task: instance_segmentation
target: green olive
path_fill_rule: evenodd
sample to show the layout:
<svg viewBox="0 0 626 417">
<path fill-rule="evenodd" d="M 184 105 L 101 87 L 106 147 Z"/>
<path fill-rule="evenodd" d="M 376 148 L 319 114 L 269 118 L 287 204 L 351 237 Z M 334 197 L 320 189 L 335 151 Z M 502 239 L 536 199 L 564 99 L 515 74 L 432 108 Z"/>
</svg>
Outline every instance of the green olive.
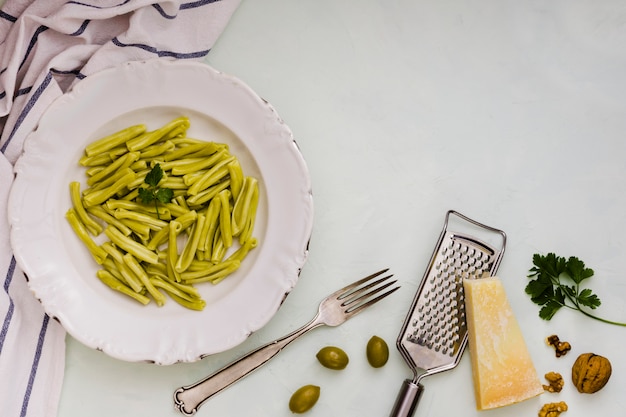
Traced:
<svg viewBox="0 0 626 417">
<path fill-rule="evenodd" d="M 349 358 L 345 351 L 337 347 L 333 346 L 328 346 L 319 350 L 316 356 L 318 360 L 324 367 L 335 370 L 340 370 L 345 369 L 349 362 Z"/>
<path fill-rule="evenodd" d="M 315 405 L 319 398 L 320 394 L 320 387 L 313 385 L 305 385 L 294 392 L 291 397 L 289 403 L 289 407 L 292 412 L 299 414 L 304 413 L 309 410 Z"/>
<path fill-rule="evenodd" d="M 366 351 L 367 359 L 371 366 L 375 368 L 379 368 L 385 365 L 388 360 L 389 356 L 389 349 L 387 343 L 381 338 L 377 336 L 372 336 L 367 344 Z"/>
</svg>

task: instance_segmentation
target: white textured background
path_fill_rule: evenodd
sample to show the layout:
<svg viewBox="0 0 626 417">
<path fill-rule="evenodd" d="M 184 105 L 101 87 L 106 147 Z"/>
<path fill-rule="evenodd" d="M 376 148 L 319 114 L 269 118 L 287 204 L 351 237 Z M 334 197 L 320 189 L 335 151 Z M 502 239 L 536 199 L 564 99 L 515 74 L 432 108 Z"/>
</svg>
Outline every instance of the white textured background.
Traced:
<svg viewBox="0 0 626 417">
<path fill-rule="evenodd" d="M 236 75 L 274 105 L 294 133 L 311 171 L 316 214 L 310 256 L 299 283 L 272 322 L 239 347 L 196 363 L 161 368 L 145 364 L 127 364 L 87 349 L 68 337 L 67 370 L 59 417 L 176 416 L 171 402 L 173 389 L 193 382 L 243 354 L 302 325 L 315 313 L 319 300 L 343 284 L 383 267 L 390 267 L 404 287 L 391 298 L 339 328 L 320 328 L 292 345 L 262 369 L 217 396 L 200 409 L 198 416 L 290 416 L 287 403 L 293 390 L 308 383 L 321 385 L 321 399 L 308 416 L 387 416 L 402 380 L 411 375 L 393 345 L 440 231 L 446 210 L 454 209 L 507 232 L 509 241 L 500 272 L 540 375 L 556 369 L 567 377 L 565 390 L 494 412 L 475 412 L 468 354 L 455 370 L 423 380 L 426 390 L 415 417 L 535 415 L 543 403 L 564 400 L 571 406 L 566 417 L 625 415 L 626 368 L 623 355 L 626 328 L 607 326 L 568 311 L 560 311 L 550 323 L 542 321 L 524 291 L 533 253 L 552 251 L 564 256 L 576 255 L 597 271 L 590 284 L 604 302 L 598 314 L 626 322 L 624 270 L 626 223 L 626 5 L 623 1 L 563 0 L 546 1 L 300 0 L 245 0 L 207 60 L 214 68 Z M 570 367 L 576 355 L 590 350 L 613 360 L 614 374 L 606 389 L 592 396 L 579 395 L 569 382 Z M 389 363 L 383 369 L 372 370 L 364 359 L 365 343 L 373 333 L 385 338 L 393 349 Z M 340 346 L 350 354 L 351 362 L 345 371 L 333 372 L 318 366 L 314 353 L 327 344 Z M 570 355 L 557 360 L 543 339 L 554 332 L 574 345 Z"/>
</svg>

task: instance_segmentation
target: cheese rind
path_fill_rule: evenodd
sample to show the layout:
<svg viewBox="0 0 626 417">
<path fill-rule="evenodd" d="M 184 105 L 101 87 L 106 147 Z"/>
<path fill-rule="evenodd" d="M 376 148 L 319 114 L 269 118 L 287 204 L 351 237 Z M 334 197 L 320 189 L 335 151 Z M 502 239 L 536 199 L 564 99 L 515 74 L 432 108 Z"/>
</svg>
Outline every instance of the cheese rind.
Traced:
<svg viewBox="0 0 626 417">
<path fill-rule="evenodd" d="M 510 405 L 536 396 L 544 392 L 543 387 L 540 381 L 524 340 L 521 330 L 512 310 L 501 282 L 497 277 L 463 280 L 469 346 L 477 410 L 485 410 Z"/>
</svg>

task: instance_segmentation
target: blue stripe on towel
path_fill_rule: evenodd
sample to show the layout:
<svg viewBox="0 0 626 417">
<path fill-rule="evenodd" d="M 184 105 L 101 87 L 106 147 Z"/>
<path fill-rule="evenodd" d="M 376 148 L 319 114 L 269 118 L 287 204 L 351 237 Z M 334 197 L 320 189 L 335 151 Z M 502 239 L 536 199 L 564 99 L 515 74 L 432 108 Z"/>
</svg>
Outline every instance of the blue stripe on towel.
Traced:
<svg viewBox="0 0 626 417">
<path fill-rule="evenodd" d="M 10 143 L 15 133 L 19 128 L 34 106 L 38 100 L 50 83 L 52 79 L 52 73 L 48 72 L 41 84 L 30 98 L 27 103 L 22 110 L 16 121 L 10 134 L 7 140 L 0 149 L 3 154 Z"/>
<path fill-rule="evenodd" d="M 27 87 L 19 89 L 15 95 L 15 97 L 17 97 L 28 94 L 31 90 L 32 92 L 32 86 L 28 86 L 30 87 Z"/>
<path fill-rule="evenodd" d="M 222 0 L 201 0 L 193 2 L 184 3 L 179 6 L 179 10 L 184 10 L 191 9 L 204 6 L 210 4 L 215 3 Z M 153 4 L 152 6 L 156 9 L 163 18 L 168 19 L 175 19 L 178 15 L 168 15 L 159 4 Z"/>
<path fill-rule="evenodd" d="M 90 7 L 98 9 L 102 9 L 115 8 L 126 4 L 130 2 L 132 0 L 126 0 L 114 6 L 100 6 L 81 2 L 77 1 L 69 1 L 65 4 L 70 4 L 82 6 Z"/>
<path fill-rule="evenodd" d="M 222 0 L 200 0 L 196 1 L 187 3 L 184 3 L 180 5 L 180 10 L 189 9 L 190 9 L 203 6 L 209 4 L 215 3 Z"/>
<path fill-rule="evenodd" d="M 44 314 L 43 320 L 38 339 L 37 347 L 35 353 L 29 377 L 28 383 L 24 397 L 21 410 L 20 417 L 26 416 L 27 411 L 34 382 L 42 352 L 49 321 L 49 316 L 46 314 Z"/>
<path fill-rule="evenodd" d="M 20 70 L 22 68 L 31 52 L 33 49 L 37 41 L 39 35 L 43 32 L 49 29 L 47 26 L 43 25 L 39 27 L 38 27 L 31 39 L 27 48 L 25 56 L 24 56 L 22 61 L 19 66 Z"/>
<path fill-rule="evenodd" d="M 0 10 L 0 18 L 8 21 L 14 23 L 17 21 L 17 18 L 7 13 Z"/>
<path fill-rule="evenodd" d="M 78 36 L 84 33 L 91 20 L 88 19 L 83 22 L 78 30 L 74 32 L 69 34 L 69 36 Z"/>
<path fill-rule="evenodd" d="M 116 36 L 112 40 L 113 44 L 120 47 L 133 47 L 141 49 L 151 53 L 155 54 L 160 57 L 172 57 L 180 59 L 200 58 L 206 56 L 209 52 L 209 50 L 206 50 L 188 53 L 184 53 L 171 51 L 159 50 L 152 46 L 147 45 L 143 44 L 137 43 L 126 44 L 122 42 Z"/>
<path fill-rule="evenodd" d="M 77 79 L 81 80 L 87 77 L 85 76 L 87 75 L 82 74 L 79 69 L 71 70 L 58 70 L 54 68 L 49 69 L 53 74 L 64 75 L 71 75 L 69 74 L 75 75 Z"/>
<path fill-rule="evenodd" d="M 174 19 L 178 16 L 176 15 L 168 15 L 159 4 L 154 4 L 151 6 L 157 10 L 157 11 L 163 18 L 168 19 Z"/>
<path fill-rule="evenodd" d="M 39 35 L 49 29 L 47 26 L 43 25 L 38 27 L 35 32 L 31 39 L 27 48 L 26 53 L 19 67 L 21 69 L 23 65 L 24 65 L 30 54 L 34 48 L 38 40 Z M 82 35 L 85 31 L 90 22 L 89 19 L 82 22 L 81 26 L 74 32 L 67 35 L 71 36 L 78 36 Z"/>
<path fill-rule="evenodd" d="M 3 287 L 9 299 L 9 307 L 4 318 L 2 327 L 0 330 L 0 354 L 1 354 L 11 320 L 13 315 L 14 309 L 14 303 L 9 293 L 9 287 L 12 281 L 14 275 L 15 269 L 16 264 L 15 257 L 12 257 L 9 266 Z"/>
</svg>

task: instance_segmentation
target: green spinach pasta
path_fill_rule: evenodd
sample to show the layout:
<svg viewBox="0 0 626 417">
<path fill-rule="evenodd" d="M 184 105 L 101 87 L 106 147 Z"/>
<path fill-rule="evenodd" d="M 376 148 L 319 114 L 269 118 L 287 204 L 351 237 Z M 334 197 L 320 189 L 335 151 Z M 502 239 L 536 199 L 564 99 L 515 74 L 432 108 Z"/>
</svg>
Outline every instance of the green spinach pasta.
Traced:
<svg viewBox="0 0 626 417">
<path fill-rule="evenodd" d="M 259 197 L 259 185 L 256 178 L 244 175 L 238 159 L 230 153 L 227 144 L 204 141 L 188 137 L 189 118 L 179 117 L 151 132 L 144 124 L 134 125 L 97 140 L 87 146 L 79 163 L 86 168 L 86 188 L 82 190 L 80 181 L 71 181 L 69 188 L 72 206 L 66 213 L 67 221 L 99 266 L 96 276 L 104 285 L 144 305 L 154 302 L 158 306 L 164 305 L 168 297 L 185 307 L 194 310 L 201 310 L 207 305 L 194 285 L 206 282 L 217 284 L 239 268 L 249 252 L 257 246 L 254 229 Z"/>
</svg>

